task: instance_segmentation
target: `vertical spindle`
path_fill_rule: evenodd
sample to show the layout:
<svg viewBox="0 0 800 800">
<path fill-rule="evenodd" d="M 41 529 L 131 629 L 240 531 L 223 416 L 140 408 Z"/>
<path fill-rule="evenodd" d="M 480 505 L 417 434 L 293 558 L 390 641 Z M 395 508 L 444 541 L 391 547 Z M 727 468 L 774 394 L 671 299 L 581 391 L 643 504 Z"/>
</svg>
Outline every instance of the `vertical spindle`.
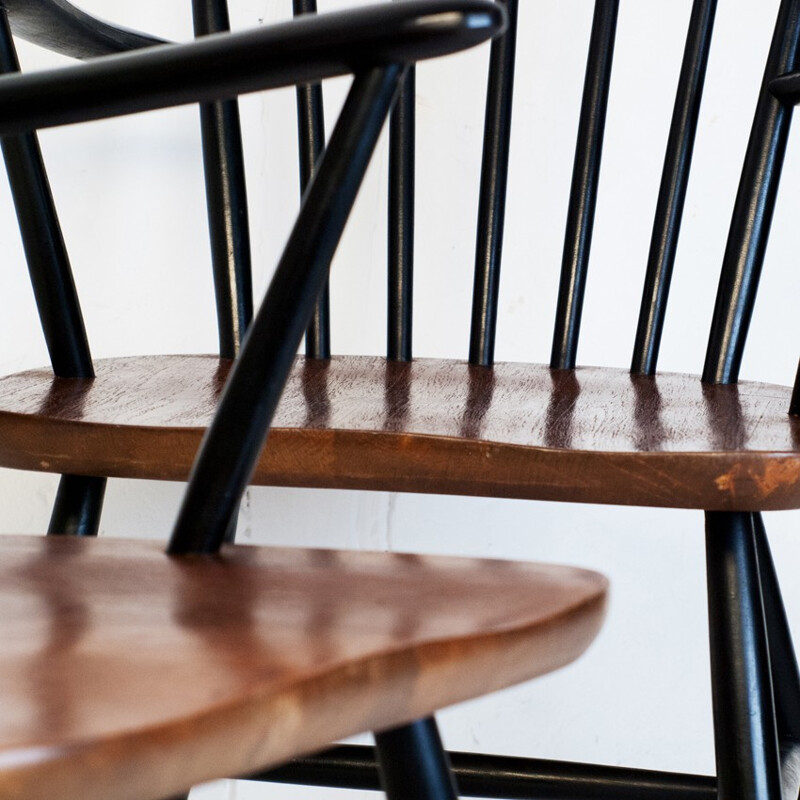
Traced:
<svg viewBox="0 0 800 800">
<path fill-rule="evenodd" d="M 88 341 L 70 264 L 36 133 L 26 133 L 0 139 L 31 280 L 44 335 L 55 374 L 60 377 L 94 378 L 94 373 Z M 0 9 L 0 72 L 5 73 L 19 72 L 19 65 L 6 11 Z"/>
<path fill-rule="evenodd" d="M 631 367 L 631 373 L 651 375 L 655 373 L 678 242 L 695 140 L 716 8 L 716 0 L 695 0 L 691 15 L 669 135 L 657 205 Z"/>
<path fill-rule="evenodd" d="M 238 103 L 235 99 L 200 105 L 200 109 L 209 229 L 216 299 L 220 349 L 221 358 L 234 358 L 239 351 L 244 334 L 252 319 L 253 312 L 251 259 L 246 186 Z M 230 30 L 226 0 L 193 0 L 194 31 L 198 37 Z"/>
<path fill-rule="evenodd" d="M 414 249 L 415 136 L 415 67 L 409 66 L 390 117 L 389 193 L 388 212 L 388 300 L 387 355 L 390 360 L 410 361 L 412 357 L 413 263 Z"/>
<path fill-rule="evenodd" d="M 477 232 L 469 356 L 470 363 L 487 366 L 493 364 L 497 321 L 497 312 L 508 173 L 518 12 L 518 0 L 501 0 L 507 8 L 508 24 L 505 34 L 492 42 L 487 93 Z"/>
<path fill-rule="evenodd" d="M 55 375 L 66 378 L 94 378 L 94 372 L 88 340 L 70 264 L 36 133 L 2 137 L 1 144 L 35 298 L 46 343 Z M 106 480 L 102 477 L 63 475 L 60 480 L 47 534 L 97 535 Z M 19 64 L 6 12 L 0 9 L 0 70 L 4 73 L 19 72 Z"/>
<path fill-rule="evenodd" d="M 778 75 L 798 69 L 798 44 L 800 40 L 800 0 L 783 0 L 780 7 L 748 145 L 724 255 L 703 373 L 703 381 L 707 383 L 733 383 L 737 382 L 767 244 L 787 142 L 792 110 L 770 94 L 769 82 Z"/>
<path fill-rule="evenodd" d="M 315 171 L 317 163 L 325 147 L 325 133 L 323 100 L 321 84 L 299 85 L 296 90 L 301 193 L 304 194 Z M 330 333 L 330 297 L 327 279 L 321 292 L 307 331 L 305 348 L 307 357 L 329 359 L 331 354 Z M 293 15 L 313 14 L 317 12 L 316 0 L 293 0 Z"/>
<path fill-rule="evenodd" d="M 587 64 L 568 211 L 554 334 L 550 366 L 554 369 L 572 369 L 575 364 L 597 198 L 600 167 L 619 4 L 618 0 L 596 0 Z"/>
</svg>

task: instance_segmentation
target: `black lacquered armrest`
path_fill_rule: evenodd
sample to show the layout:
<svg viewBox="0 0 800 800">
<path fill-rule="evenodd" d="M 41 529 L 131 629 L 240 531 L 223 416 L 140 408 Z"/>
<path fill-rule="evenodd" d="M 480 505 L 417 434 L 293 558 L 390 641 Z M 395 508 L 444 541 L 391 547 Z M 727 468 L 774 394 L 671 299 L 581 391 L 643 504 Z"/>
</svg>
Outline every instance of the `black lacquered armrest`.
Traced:
<svg viewBox="0 0 800 800">
<path fill-rule="evenodd" d="M 164 43 L 164 40 L 110 24 L 89 15 L 74 6 L 66 0 L 1 0 L 0 5 L 7 11 L 13 32 L 16 36 L 67 56 L 86 58 L 133 50 Z"/>
<path fill-rule="evenodd" d="M 455 52 L 491 38 L 502 30 L 506 20 L 503 7 L 487 0 L 409 0 L 341 12 L 304 16 L 288 22 L 243 32 L 210 36 L 185 44 L 170 44 L 94 59 L 84 64 L 28 74 L 17 74 L 0 77 L 0 135 L 196 102 L 207 102 L 254 91 L 314 81 L 359 71 L 373 65 L 416 61 Z"/>
<path fill-rule="evenodd" d="M 797 105 L 800 101 L 800 72 L 790 72 L 782 75 L 772 80 L 769 85 L 770 92 L 783 103 L 787 105 Z"/>
</svg>

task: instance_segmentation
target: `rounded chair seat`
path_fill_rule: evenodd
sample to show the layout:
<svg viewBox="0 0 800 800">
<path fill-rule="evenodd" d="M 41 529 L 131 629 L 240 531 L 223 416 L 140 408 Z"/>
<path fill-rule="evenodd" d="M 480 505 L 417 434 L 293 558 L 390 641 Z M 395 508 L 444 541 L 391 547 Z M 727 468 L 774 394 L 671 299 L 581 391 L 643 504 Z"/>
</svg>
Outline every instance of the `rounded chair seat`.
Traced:
<svg viewBox="0 0 800 800">
<path fill-rule="evenodd" d="M 7 798 L 82 800 L 166 798 L 210 778 L 242 775 L 318 750 L 343 736 L 405 724 L 443 707 L 550 671 L 576 658 L 594 638 L 603 617 L 607 581 L 598 574 L 570 568 L 498 561 L 332 551 L 225 546 L 218 557 L 167 557 L 158 542 L 28 536 L 0 538 L 0 681 L 4 711 L 0 718 L 0 796 Z"/>
<path fill-rule="evenodd" d="M 371 489 L 743 511 L 800 507 L 800 420 L 788 415 L 790 388 L 754 382 L 717 386 L 703 385 L 696 376 L 664 373 L 654 377 L 632 376 L 626 370 L 588 367 L 554 372 L 544 365 L 499 363 L 491 368 L 473 367 L 464 362 L 423 359 L 404 364 L 371 357 L 337 357 L 325 362 L 298 358 L 253 480 L 256 484 Z M 101 476 L 185 480 L 231 365 L 212 356 L 154 356 L 98 360 L 95 380 L 55 379 L 47 369 L 0 378 L 0 465 L 16 468 Z"/>
</svg>

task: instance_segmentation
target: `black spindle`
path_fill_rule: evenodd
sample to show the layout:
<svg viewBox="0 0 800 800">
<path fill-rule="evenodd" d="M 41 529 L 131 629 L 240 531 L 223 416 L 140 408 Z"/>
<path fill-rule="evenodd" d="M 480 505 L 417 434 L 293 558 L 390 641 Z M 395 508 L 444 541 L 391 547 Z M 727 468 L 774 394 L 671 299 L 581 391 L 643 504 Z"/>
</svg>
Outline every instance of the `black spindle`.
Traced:
<svg viewBox="0 0 800 800">
<path fill-rule="evenodd" d="M 799 362 L 790 403 L 789 415 L 800 416 L 800 364 Z"/>
<path fill-rule="evenodd" d="M 754 537 L 767 628 L 773 691 L 775 695 L 776 723 L 782 752 L 790 745 L 795 752 L 800 746 L 800 675 L 788 620 L 773 559 L 761 513 L 753 513 Z M 796 774 L 792 777 L 796 780 L 800 777 Z"/>
<path fill-rule="evenodd" d="M 200 105 L 209 230 L 216 298 L 220 351 L 222 358 L 234 358 L 239 351 L 244 334 L 252 319 L 253 309 L 251 260 L 245 176 L 238 103 L 235 99 Z M 197 37 L 230 30 L 226 0 L 193 0 L 194 30 Z"/>
<path fill-rule="evenodd" d="M 24 133 L 0 139 L 37 307 L 54 372 L 60 377 L 94 378 L 94 373 L 88 341 L 70 264 L 37 137 L 34 133 Z M 4 74 L 19 72 L 19 65 L 6 12 L 0 8 L 0 69 Z"/>
<path fill-rule="evenodd" d="M 94 378 L 94 372 L 88 340 L 70 264 L 36 133 L 24 133 L 5 137 L 0 140 L 39 316 L 54 373 L 59 377 L 80 378 Z M 98 529 L 106 478 L 65 475 L 61 478 L 48 530 L 50 534 L 96 535 Z M 0 69 L 4 74 L 20 71 L 6 11 L 0 9 Z"/>
<path fill-rule="evenodd" d="M 713 0 L 694 0 L 669 136 L 657 205 L 631 367 L 633 373 L 651 375 L 655 373 L 687 189 L 717 2 Z"/>
<path fill-rule="evenodd" d="M 707 572 L 710 646 L 718 794 L 719 798 L 747 798 L 751 800 L 774 800 L 781 797 L 781 772 L 767 633 L 752 514 L 731 512 L 706 512 Z"/>
<path fill-rule="evenodd" d="M 407 71 L 390 118 L 389 189 L 388 218 L 388 302 L 387 355 L 390 360 L 410 361 L 412 357 L 413 261 L 414 251 L 415 128 L 415 99 L 416 95 L 415 68 L 411 65 Z"/>
<path fill-rule="evenodd" d="M 792 109 L 783 105 L 770 93 L 769 84 L 773 78 L 798 68 L 798 43 L 800 39 L 800 0 L 782 0 L 749 140 L 723 261 L 702 380 L 708 383 L 733 383 L 737 382 L 767 244 L 787 142 Z"/>
<path fill-rule="evenodd" d="M 596 0 L 587 65 L 568 212 L 554 335 L 550 366 L 554 369 L 572 369 L 575 365 L 577 348 L 598 190 L 598 184 L 619 4 L 618 0 Z"/>
<path fill-rule="evenodd" d="M 218 551 L 260 453 L 272 417 L 304 331 L 329 270 L 333 256 L 379 134 L 392 102 L 403 69 L 393 65 L 372 69 L 356 77 L 323 158 L 304 197 L 300 213 L 246 343 L 234 367 L 220 401 L 216 419 L 207 432 L 193 471 L 169 545 L 170 553 Z"/>
<path fill-rule="evenodd" d="M 324 106 L 321 84 L 300 84 L 296 87 L 300 178 L 301 193 L 305 192 L 314 173 L 325 146 Z M 330 333 L 330 299 L 329 284 L 327 279 L 321 292 L 307 331 L 305 347 L 307 357 L 329 359 L 331 354 Z M 317 13 L 316 0 L 293 0 L 293 11 L 295 16 Z"/>
<path fill-rule="evenodd" d="M 376 733 L 375 740 L 382 786 L 389 800 L 457 800 L 457 790 L 447 754 L 444 750 L 435 720 L 431 718 L 425 718 L 392 730 Z"/>
<path fill-rule="evenodd" d="M 107 480 L 101 477 L 70 475 L 63 475 L 60 480 L 48 528 L 48 536 L 72 535 L 77 536 L 96 536 L 98 532 Z"/>
<path fill-rule="evenodd" d="M 497 319 L 497 312 L 508 172 L 518 9 L 518 0 L 500 0 L 507 6 L 508 26 L 504 35 L 492 43 L 487 94 L 476 248 L 469 358 L 470 363 L 487 366 L 493 364 Z"/>
</svg>

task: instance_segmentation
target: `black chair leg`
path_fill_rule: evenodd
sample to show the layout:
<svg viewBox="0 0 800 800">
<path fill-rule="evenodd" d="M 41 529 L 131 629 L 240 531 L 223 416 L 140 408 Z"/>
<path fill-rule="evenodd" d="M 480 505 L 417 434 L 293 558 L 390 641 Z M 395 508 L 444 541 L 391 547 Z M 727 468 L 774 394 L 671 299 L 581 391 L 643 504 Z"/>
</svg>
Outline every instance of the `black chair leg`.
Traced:
<svg viewBox="0 0 800 800">
<path fill-rule="evenodd" d="M 754 514 L 754 533 L 769 644 L 770 667 L 776 710 L 776 719 L 782 771 L 783 794 L 784 798 L 796 798 L 800 790 L 800 675 L 787 617 L 761 514 Z"/>
<path fill-rule="evenodd" d="M 443 747 L 434 718 L 426 718 L 398 728 L 375 734 L 375 739 L 382 786 L 389 800 L 457 800 L 457 791 L 447 756 Z"/>
<path fill-rule="evenodd" d="M 69 475 L 62 475 L 48 529 L 48 535 L 97 536 L 104 496 L 107 481 L 106 478 Z"/>
<path fill-rule="evenodd" d="M 723 512 L 706 512 L 707 573 L 713 709 L 719 800 L 781 800 L 781 772 L 767 633 L 757 558 L 753 515 L 749 513 Z"/>
</svg>

